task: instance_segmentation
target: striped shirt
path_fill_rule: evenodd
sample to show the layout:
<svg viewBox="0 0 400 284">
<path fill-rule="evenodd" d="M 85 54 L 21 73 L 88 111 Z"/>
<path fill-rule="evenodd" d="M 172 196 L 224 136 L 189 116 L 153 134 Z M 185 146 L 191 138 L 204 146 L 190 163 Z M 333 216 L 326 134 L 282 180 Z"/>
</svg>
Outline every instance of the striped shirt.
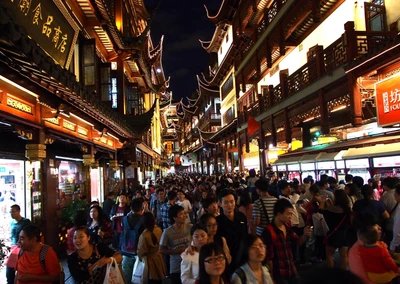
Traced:
<svg viewBox="0 0 400 284">
<path fill-rule="evenodd" d="M 256 230 L 256 234 L 260 236 L 261 236 L 267 224 L 272 222 L 274 216 L 273 213 L 273 209 L 275 204 L 278 199 L 275 197 L 269 196 L 265 196 L 267 197 L 262 197 L 254 202 L 254 205 L 252 214 L 254 219 L 256 218 L 260 218 L 260 223 L 257 227 Z M 266 215 L 260 200 L 262 198 L 265 207 L 268 214 L 268 216 L 269 220 L 267 221 Z"/>
</svg>

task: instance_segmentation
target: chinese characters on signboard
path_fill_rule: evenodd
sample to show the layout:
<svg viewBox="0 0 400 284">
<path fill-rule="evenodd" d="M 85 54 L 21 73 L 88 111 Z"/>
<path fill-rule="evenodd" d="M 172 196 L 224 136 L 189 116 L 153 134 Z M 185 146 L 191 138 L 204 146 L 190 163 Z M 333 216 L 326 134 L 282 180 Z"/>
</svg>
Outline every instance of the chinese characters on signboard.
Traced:
<svg viewBox="0 0 400 284">
<path fill-rule="evenodd" d="M 40 47 L 44 50 L 57 62 L 63 67 L 66 68 L 70 51 L 74 41 L 76 32 L 52 0 L 3 0 L 2 4 L 13 11 L 16 23 L 22 26 L 26 29 L 29 36 L 37 42 Z"/>
<path fill-rule="evenodd" d="M 398 74 L 375 84 L 376 103 L 378 122 L 379 126 L 388 126 L 400 123 L 400 75 Z"/>
</svg>

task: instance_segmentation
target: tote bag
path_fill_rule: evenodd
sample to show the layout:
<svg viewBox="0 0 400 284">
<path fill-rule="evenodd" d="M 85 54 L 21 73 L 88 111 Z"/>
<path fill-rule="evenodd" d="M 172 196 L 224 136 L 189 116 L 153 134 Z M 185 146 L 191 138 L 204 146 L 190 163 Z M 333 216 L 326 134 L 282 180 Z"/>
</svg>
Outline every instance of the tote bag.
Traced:
<svg viewBox="0 0 400 284">
<path fill-rule="evenodd" d="M 135 256 L 135 262 L 133 271 L 132 276 L 131 283 L 136 284 L 147 284 L 148 282 L 148 267 L 146 264 L 147 260 L 145 256 L 141 261 L 138 256 Z"/>
<path fill-rule="evenodd" d="M 125 282 L 120 270 L 118 264 L 114 258 L 110 258 L 112 259 L 112 262 L 107 264 L 106 274 L 104 280 L 103 284 L 124 284 Z"/>
</svg>

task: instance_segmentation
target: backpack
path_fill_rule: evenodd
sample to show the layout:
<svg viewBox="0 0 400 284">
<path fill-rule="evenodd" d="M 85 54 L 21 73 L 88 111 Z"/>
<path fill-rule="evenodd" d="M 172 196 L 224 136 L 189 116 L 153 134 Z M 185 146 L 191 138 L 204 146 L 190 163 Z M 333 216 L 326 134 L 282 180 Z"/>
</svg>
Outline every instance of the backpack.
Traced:
<svg viewBox="0 0 400 284">
<path fill-rule="evenodd" d="M 39 256 L 39 260 L 42 267 L 46 272 L 47 274 L 47 268 L 46 270 L 45 262 L 46 256 L 48 251 L 51 247 L 45 244 L 44 243 L 40 250 Z M 60 270 L 60 278 L 58 281 L 54 281 L 51 283 L 56 284 L 64 283 L 65 281 L 65 273 L 62 265 L 60 261 L 57 262 L 59 262 Z M 18 255 L 18 260 L 21 256 L 25 252 L 21 249 Z"/>
<path fill-rule="evenodd" d="M 264 228 L 267 229 L 269 231 L 271 236 L 272 242 L 273 243 L 275 244 L 276 242 L 277 236 L 275 231 L 271 223 L 270 223 Z"/>
<path fill-rule="evenodd" d="M 121 253 L 126 256 L 135 256 L 137 253 L 137 249 L 139 238 L 140 235 L 139 230 L 142 224 L 141 220 L 139 220 L 133 229 L 130 226 L 128 220 L 128 216 L 124 216 L 122 220 L 123 227 L 123 231 L 121 241 Z"/>
<path fill-rule="evenodd" d="M 243 269 L 239 267 L 239 268 L 235 270 L 235 272 L 239 277 L 241 281 L 242 284 L 246 284 L 247 282 L 246 276 L 244 271 Z"/>
</svg>

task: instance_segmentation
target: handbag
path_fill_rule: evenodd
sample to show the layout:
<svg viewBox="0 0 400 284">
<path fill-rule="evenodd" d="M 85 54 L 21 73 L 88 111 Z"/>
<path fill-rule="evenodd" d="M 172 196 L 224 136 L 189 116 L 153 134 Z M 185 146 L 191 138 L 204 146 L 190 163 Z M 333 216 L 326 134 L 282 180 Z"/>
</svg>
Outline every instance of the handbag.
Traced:
<svg viewBox="0 0 400 284">
<path fill-rule="evenodd" d="M 145 257 L 144 256 L 142 260 L 137 256 L 135 256 L 135 262 L 132 275 L 131 283 L 136 284 L 147 284 L 148 282 L 148 271 L 147 258 Z"/>
<path fill-rule="evenodd" d="M 106 273 L 103 284 L 121 284 L 125 283 L 124 279 L 118 265 L 117 261 L 112 256 L 111 261 L 112 259 L 111 263 L 108 263 L 107 266 Z"/>
<path fill-rule="evenodd" d="M 324 244 L 327 244 L 329 237 L 333 235 L 338 229 L 342 224 L 346 218 L 347 217 L 347 213 L 342 219 L 340 222 L 330 233 L 325 236 L 324 240 Z"/>
</svg>

